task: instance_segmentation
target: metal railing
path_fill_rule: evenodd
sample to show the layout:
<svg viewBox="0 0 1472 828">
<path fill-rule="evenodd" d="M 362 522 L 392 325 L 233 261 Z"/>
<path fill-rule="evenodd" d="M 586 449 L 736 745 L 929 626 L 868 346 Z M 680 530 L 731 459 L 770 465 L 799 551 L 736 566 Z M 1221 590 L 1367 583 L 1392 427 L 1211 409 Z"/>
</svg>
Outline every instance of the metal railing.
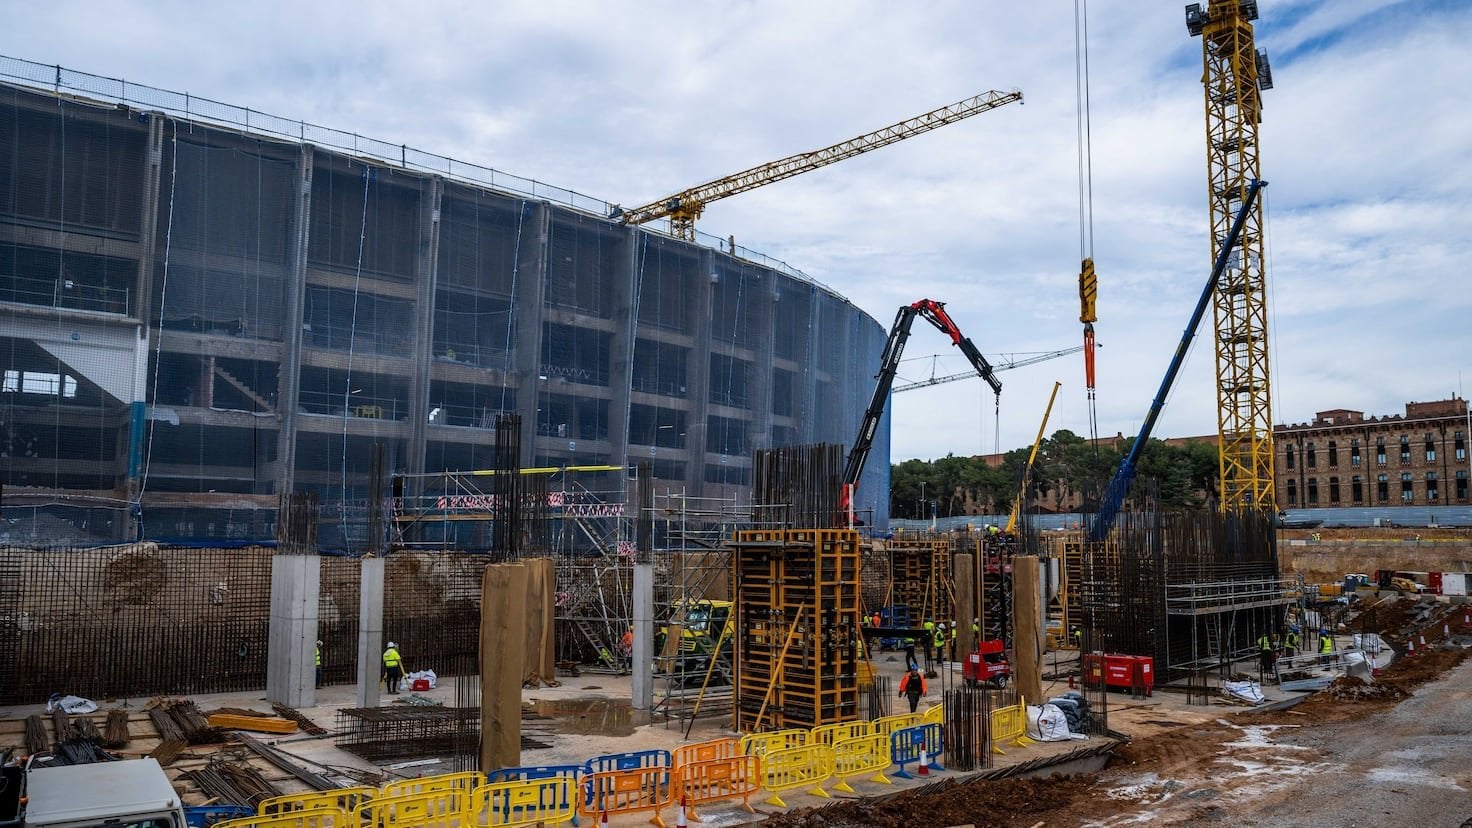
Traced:
<svg viewBox="0 0 1472 828">
<path fill-rule="evenodd" d="M 127 315 L 131 308 L 131 290 L 124 288 L 116 288 L 82 283 L 71 279 L 41 279 L 29 277 L 10 276 L 4 286 L 0 288 L 0 301 L 9 301 L 31 305 Z"/>
</svg>

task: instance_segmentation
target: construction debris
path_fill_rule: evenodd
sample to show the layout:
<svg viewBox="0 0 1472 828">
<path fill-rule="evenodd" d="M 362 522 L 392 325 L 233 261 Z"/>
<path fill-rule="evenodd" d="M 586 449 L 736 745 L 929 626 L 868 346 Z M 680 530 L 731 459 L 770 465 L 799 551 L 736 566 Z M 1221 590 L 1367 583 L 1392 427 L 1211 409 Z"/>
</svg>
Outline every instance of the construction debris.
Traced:
<svg viewBox="0 0 1472 828">
<path fill-rule="evenodd" d="M 326 735 L 330 732 L 317 724 L 297 710 L 278 703 L 272 705 L 274 711 L 283 718 L 296 722 L 304 732 L 313 735 Z M 222 709 L 216 712 L 226 712 Z"/>
</svg>

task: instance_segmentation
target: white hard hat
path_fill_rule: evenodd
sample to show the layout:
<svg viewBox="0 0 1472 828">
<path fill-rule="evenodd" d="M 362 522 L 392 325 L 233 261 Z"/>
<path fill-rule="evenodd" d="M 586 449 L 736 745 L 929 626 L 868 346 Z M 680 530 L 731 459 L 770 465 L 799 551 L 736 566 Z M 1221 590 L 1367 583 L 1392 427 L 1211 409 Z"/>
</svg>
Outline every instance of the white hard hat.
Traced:
<svg viewBox="0 0 1472 828">
<path fill-rule="evenodd" d="M 396 644 L 394 642 L 390 641 L 391 642 L 388 642 L 386 646 L 391 649 L 396 648 Z"/>
</svg>

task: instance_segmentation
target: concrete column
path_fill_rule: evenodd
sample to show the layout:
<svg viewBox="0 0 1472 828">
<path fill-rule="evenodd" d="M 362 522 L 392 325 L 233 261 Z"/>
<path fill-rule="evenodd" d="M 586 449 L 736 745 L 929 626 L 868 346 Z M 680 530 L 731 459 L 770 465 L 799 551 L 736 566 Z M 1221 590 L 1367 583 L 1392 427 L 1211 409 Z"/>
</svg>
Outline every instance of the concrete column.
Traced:
<svg viewBox="0 0 1472 828">
<path fill-rule="evenodd" d="M 300 396 L 300 368 L 303 343 L 302 323 L 305 303 L 306 275 L 310 222 L 311 188 L 314 164 L 314 147 L 303 144 L 300 149 L 295 201 L 293 207 L 289 257 L 283 280 L 285 299 L 282 358 L 278 368 L 278 399 L 277 414 L 280 420 L 277 457 L 276 493 L 292 493 L 294 486 L 297 412 Z"/>
<path fill-rule="evenodd" d="M 1013 561 L 1013 584 L 1014 596 L 1013 609 L 1014 679 L 1018 693 L 1030 700 L 1042 700 L 1041 670 L 1043 647 L 1039 585 L 1040 581 L 1039 558 L 1032 556 L 1016 556 Z"/>
<path fill-rule="evenodd" d="M 404 461 L 408 474 L 421 474 L 425 467 L 428 413 L 430 409 L 431 377 L 433 358 L 433 325 L 436 295 L 438 254 L 441 208 L 444 182 L 441 177 L 426 179 L 421 189 L 419 248 L 417 252 L 415 277 L 416 291 L 414 320 L 415 330 L 413 360 L 416 366 L 410 377 L 409 443 Z M 415 477 L 411 494 L 420 494 L 420 483 Z"/>
<path fill-rule="evenodd" d="M 798 444 L 809 444 L 818 442 L 816 404 L 819 343 L 825 332 L 820 329 L 819 302 L 826 300 L 826 294 L 820 293 L 815 286 L 809 286 L 809 306 L 808 333 L 805 344 L 805 353 L 797 356 L 803 368 L 798 380 L 801 398 L 798 408 Z"/>
<path fill-rule="evenodd" d="M 269 701 L 296 708 L 315 706 L 315 666 L 314 651 L 318 635 L 318 619 L 320 575 L 320 557 L 315 555 L 277 554 L 272 559 L 271 609 L 268 636 L 267 697 Z"/>
<path fill-rule="evenodd" d="M 380 557 L 365 557 L 360 560 L 360 605 L 357 660 L 358 672 L 355 702 L 357 707 L 377 707 L 379 703 L 379 682 L 384 641 L 383 634 L 383 615 L 385 560 Z"/>
<path fill-rule="evenodd" d="M 653 600 L 654 568 L 652 564 L 636 564 L 633 573 L 632 606 L 634 634 L 632 652 L 632 708 L 644 711 L 652 707 L 653 687 L 652 679 L 654 623 L 653 618 Z"/>
<path fill-rule="evenodd" d="M 699 497 L 703 491 L 708 427 L 713 305 L 713 298 L 716 275 L 714 264 L 714 251 L 702 248 L 698 250 L 696 272 L 690 276 L 690 306 L 692 345 L 687 364 L 688 417 L 686 432 L 686 447 L 689 460 L 686 472 L 687 494 Z"/>
<path fill-rule="evenodd" d="M 957 660 L 963 663 L 976 646 L 976 637 L 972 630 L 972 619 L 980 617 L 976 607 L 976 592 L 975 557 L 969 553 L 959 553 L 954 556 L 954 579 L 956 606 L 954 620 L 959 626 L 957 640 Z"/>
<path fill-rule="evenodd" d="M 775 347 L 774 321 L 776 314 L 776 290 L 775 277 L 763 278 L 761 271 L 748 271 L 755 283 L 751 290 L 752 325 L 756 333 L 754 345 L 755 357 L 749 381 L 755 384 L 751 390 L 751 445 L 753 450 L 770 448 L 773 423 L 772 400 Z"/>
<path fill-rule="evenodd" d="M 524 226 L 514 300 L 516 320 L 515 368 L 517 380 L 517 412 L 522 419 L 520 464 L 524 467 L 532 466 L 537 450 L 537 412 L 541 386 L 541 347 L 545 308 L 545 287 L 548 274 L 551 211 L 546 202 L 527 206 L 532 211 Z"/>
<path fill-rule="evenodd" d="M 140 225 L 138 249 L 138 270 L 132 305 L 128 308 L 130 317 L 138 320 L 135 348 L 134 382 L 125 427 L 127 437 L 126 442 L 120 441 L 126 448 L 125 474 L 127 499 L 134 502 L 139 500 L 146 411 L 148 395 L 147 368 L 150 351 L 150 324 L 157 240 L 157 223 L 160 206 L 161 168 L 164 127 L 169 120 L 160 114 L 149 114 L 148 119 L 148 132 L 143 181 L 141 188 Z M 139 537 L 138 513 L 130 510 L 125 538 Z"/>
<path fill-rule="evenodd" d="M 621 229 L 620 243 L 626 252 L 621 261 L 625 270 L 614 277 L 613 308 L 614 331 L 610 345 L 611 396 L 608 419 L 609 464 L 621 466 L 628 462 L 629 431 L 628 427 L 631 398 L 632 368 L 637 330 L 638 283 L 637 250 L 640 231 L 629 227 Z"/>
</svg>

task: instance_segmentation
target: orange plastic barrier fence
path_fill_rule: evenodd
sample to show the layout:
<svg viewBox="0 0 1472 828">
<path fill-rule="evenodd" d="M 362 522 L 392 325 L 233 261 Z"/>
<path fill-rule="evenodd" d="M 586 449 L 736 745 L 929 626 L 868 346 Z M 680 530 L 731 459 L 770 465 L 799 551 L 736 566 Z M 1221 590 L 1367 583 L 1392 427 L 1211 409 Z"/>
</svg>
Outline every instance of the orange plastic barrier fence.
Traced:
<svg viewBox="0 0 1472 828">
<path fill-rule="evenodd" d="M 449 788 L 424 794 L 377 798 L 360 805 L 352 814 L 363 828 L 462 828 L 475 816 L 470 791 L 456 788 Z"/>
<path fill-rule="evenodd" d="M 786 807 L 786 803 L 780 798 L 780 791 L 809 786 L 808 794 L 830 799 L 830 794 L 822 788 L 822 782 L 832 775 L 834 764 L 834 751 L 831 746 L 819 744 L 788 748 L 767 753 L 762 759 L 762 787 L 774 795 L 767 802 L 780 807 Z"/>
<path fill-rule="evenodd" d="M 869 781 L 884 784 L 892 784 L 891 780 L 883 773 L 891 764 L 889 737 L 875 733 L 850 739 L 841 740 L 833 744 L 834 758 L 833 775 L 839 779 L 833 787 L 837 790 L 853 793 L 854 789 L 848 783 L 848 778 L 872 772 Z"/>
<path fill-rule="evenodd" d="M 549 778 L 490 783 L 477 788 L 470 797 L 476 818 L 473 824 L 491 826 L 556 825 L 575 818 L 577 787 L 573 779 L 566 776 Z"/>
<path fill-rule="evenodd" d="M 462 772 L 439 775 L 419 777 L 383 785 L 378 796 L 383 797 L 394 797 L 427 794 L 447 790 L 462 790 L 468 793 L 472 792 L 486 781 L 485 777 L 477 772 Z"/>
<path fill-rule="evenodd" d="M 722 759 L 730 759 L 743 754 L 741 741 L 735 738 L 722 738 L 678 747 L 672 753 L 672 763 L 675 769 L 690 763 Z"/>
<path fill-rule="evenodd" d="M 921 723 L 921 713 L 909 713 L 887 716 L 872 720 L 873 732 L 887 737 L 895 731 Z"/>
<path fill-rule="evenodd" d="M 870 735 L 873 731 L 872 723 L 867 721 L 855 721 L 835 724 L 816 726 L 812 730 L 808 741 L 809 745 L 815 743 L 833 745 L 840 741 L 852 739 Z"/>
<path fill-rule="evenodd" d="M 762 758 L 754 755 L 741 755 L 728 758 L 702 760 L 680 765 L 676 770 L 674 802 L 685 802 L 689 819 L 699 820 L 695 806 L 710 802 L 740 798 L 742 807 L 750 813 L 755 813 L 749 802 L 750 796 L 761 789 L 762 773 Z"/>
<path fill-rule="evenodd" d="M 740 741 L 741 753 L 762 756 L 775 751 L 799 747 L 807 744 L 809 731 L 800 729 L 785 730 L 751 734 L 742 737 Z"/>
<path fill-rule="evenodd" d="M 990 715 L 992 750 L 994 754 L 1003 755 L 1004 751 L 1000 747 L 1001 743 L 1008 742 L 1018 747 L 1025 747 L 1035 742 L 1026 736 L 1026 727 L 1027 723 L 1025 699 L 1019 696 L 1017 705 L 996 709 Z"/>
<path fill-rule="evenodd" d="M 268 816 L 282 815 L 307 810 L 336 810 L 350 812 L 359 805 L 377 796 L 377 789 L 363 786 L 324 791 L 320 792 L 316 791 L 278 796 L 266 799 L 260 802 L 257 808 L 258 814 Z"/>
<path fill-rule="evenodd" d="M 650 822 L 661 828 L 666 828 L 659 811 L 673 802 L 669 767 L 656 766 L 619 771 L 604 771 L 586 775 L 582 781 L 582 794 L 578 799 L 578 813 L 597 819 L 600 814 L 615 815 L 649 810 L 654 812 Z"/>
<path fill-rule="evenodd" d="M 215 823 L 215 828 L 357 828 L 358 824 L 353 815 L 345 811 L 326 809 L 316 809 L 283 814 L 248 817 Z"/>
</svg>

